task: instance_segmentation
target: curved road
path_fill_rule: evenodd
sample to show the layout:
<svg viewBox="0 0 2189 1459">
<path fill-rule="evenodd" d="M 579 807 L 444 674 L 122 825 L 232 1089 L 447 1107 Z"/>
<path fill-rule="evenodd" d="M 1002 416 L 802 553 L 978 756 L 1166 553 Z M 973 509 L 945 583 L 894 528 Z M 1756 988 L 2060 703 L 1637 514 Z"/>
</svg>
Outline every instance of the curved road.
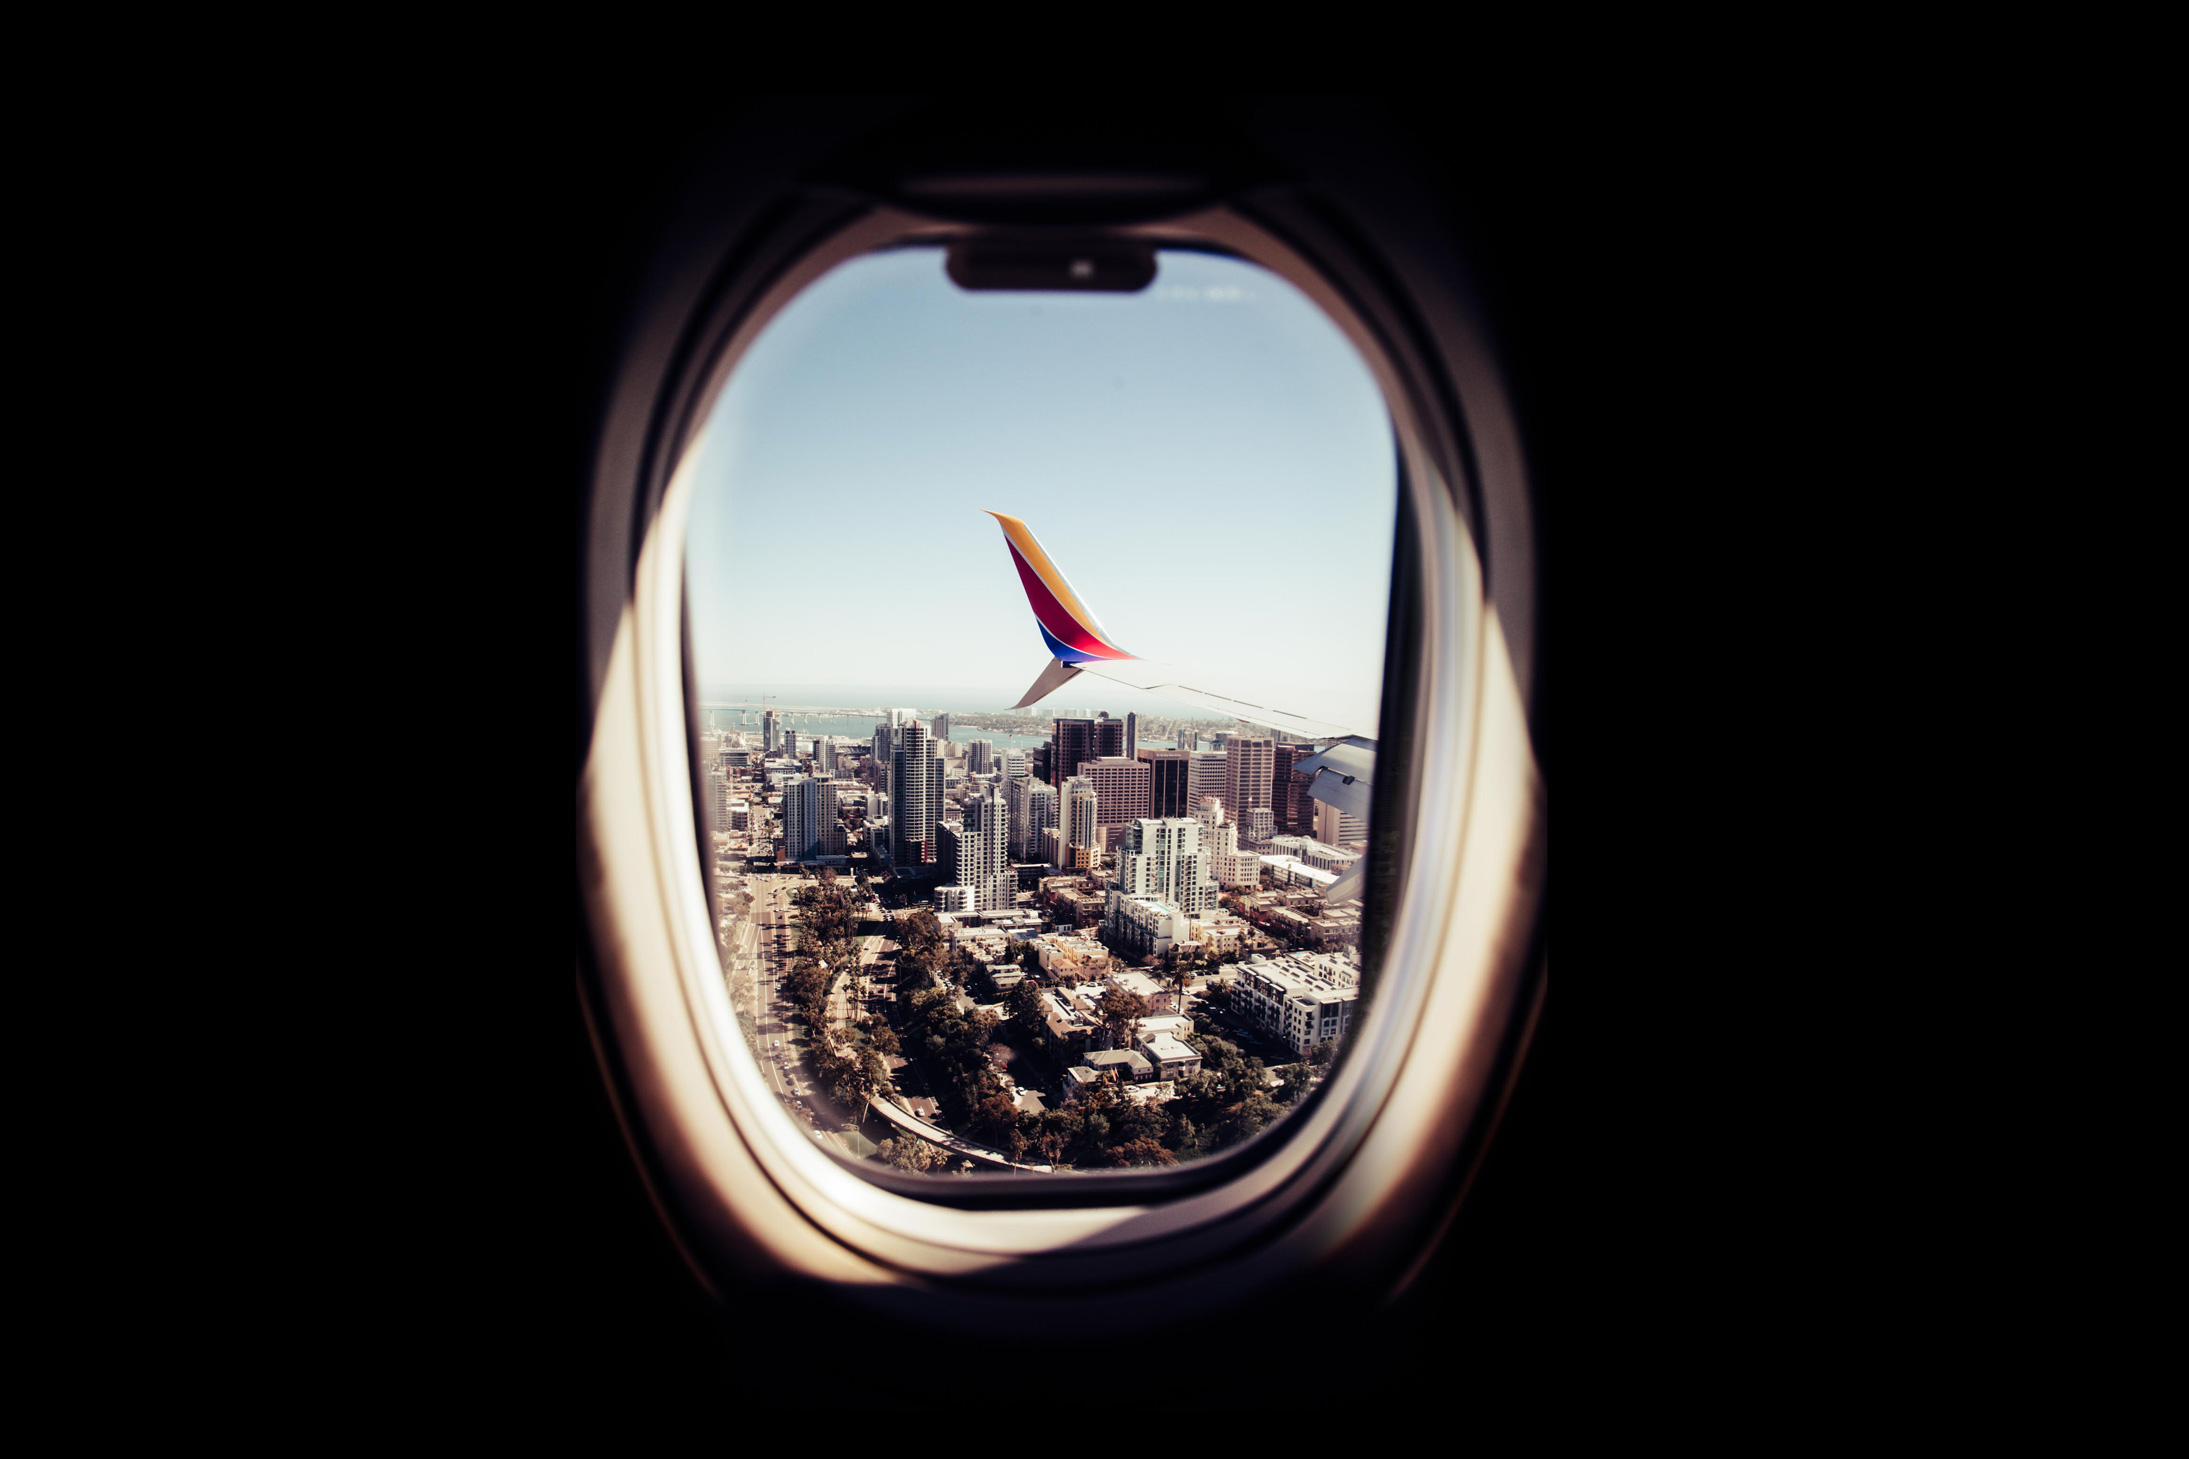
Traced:
<svg viewBox="0 0 2189 1459">
<path fill-rule="evenodd" d="M 1051 1166 L 1019 1164 L 1002 1152 L 972 1143 L 955 1134 L 927 1122 L 877 1095 L 869 1098 L 869 1106 L 892 1124 L 937 1146 L 966 1157 L 1016 1170 L 1049 1173 Z"/>
</svg>

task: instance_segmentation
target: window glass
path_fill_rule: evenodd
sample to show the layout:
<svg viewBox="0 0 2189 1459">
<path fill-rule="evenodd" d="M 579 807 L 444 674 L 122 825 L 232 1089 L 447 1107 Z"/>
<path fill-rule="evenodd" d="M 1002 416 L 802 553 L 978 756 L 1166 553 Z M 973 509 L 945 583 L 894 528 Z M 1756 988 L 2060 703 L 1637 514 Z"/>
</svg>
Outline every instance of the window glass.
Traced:
<svg viewBox="0 0 2189 1459">
<path fill-rule="evenodd" d="M 697 442 L 686 569 L 722 967 L 744 1036 L 786 1105 L 838 1154 L 932 1175 L 1027 1167 L 1057 1174 L 1198 1160 L 1276 1127 L 1325 1079 L 1359 1013 L 1360 856 L 1367 840 L 1365 796 L 1319 798 L 1297 765 L 1347 737 L 1373 755 L 1397 483 L 1389 418 L 1369 371 L 1327 316 L 1276 275 L 1228 257 L 1167 250 L 1139 293 L 967 292 L 950 281 L 940 248 L 867 255 L 837 268 L 782 310 L 740 362 Z"/>
</svg>

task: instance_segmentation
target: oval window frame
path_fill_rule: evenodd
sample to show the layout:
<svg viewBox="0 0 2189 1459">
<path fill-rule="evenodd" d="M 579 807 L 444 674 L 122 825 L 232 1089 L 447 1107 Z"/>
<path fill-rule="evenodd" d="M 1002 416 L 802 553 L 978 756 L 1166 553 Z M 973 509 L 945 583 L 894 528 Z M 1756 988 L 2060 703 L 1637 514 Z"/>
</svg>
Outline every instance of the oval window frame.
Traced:
<svg viewBox="0 0 2189 1459">
<path fill-rule="evenodd" d="M 1506 623 L 1530 610 L 1527 503 L 1515 432 L 1494 365 L 1463 308 L 1405 291 L 1299 201 L 1275 195 L 1103 232 L 1165 247 L 1211 248 L 1269 268 L 1313 298 L 1362 355 L 1390 409 L 1401 471 L 1401 557 L 1414 553 L 1408 669 L 1388 662 L 1376 820 L 1402 826 L 1406 850 L 1374 998 L 1329 1086 L 1264 1140 L 1174 1173 L 954 1182 L 858 1173 L 816 1147 L 765 1088 L 723 990 L 701 848 L 696 727 L 682 586 L 690 445 L 745 351 L 779 310 L 837 263 L 860 254 L 993 232 L 844 196 L 806 195 L 728 240 L 683 315 L 665 298 L 626 361 L 598 452 L 587 544 L 589 630 L 597 650 L 594 734 L 580 788 L 581 875 L 595 952 L 580 989 L 619 1116 L 662 1214 L 698 1275 L 711 1285 L 735 1271 L 808 1280 L 995 1322 L 1069 1298 L 1082 1317 L 1130 1319 L 1155 1294 L 1173 1311 L 1199 1309 L 1314 1268 L 1372 1282 L 1443 1220 L 1520 1055 L 1543 986 L 1533 940 L 1543 858 L 1541 791 L 1526 730 L 1526 661 Z M 1498 552 L 1506 591 L 1490 596 L 1479 542 Z M 1404 681 L 1407 712 L 1395 720 L 1392 684 Z"/>
</svg>

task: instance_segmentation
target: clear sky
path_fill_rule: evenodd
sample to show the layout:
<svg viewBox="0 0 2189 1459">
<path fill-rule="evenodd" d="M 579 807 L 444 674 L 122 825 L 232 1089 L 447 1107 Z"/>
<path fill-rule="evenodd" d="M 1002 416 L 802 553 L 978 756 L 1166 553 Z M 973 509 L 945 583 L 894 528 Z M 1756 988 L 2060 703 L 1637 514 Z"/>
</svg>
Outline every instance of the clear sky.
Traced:
<svg viewBox="0 0 2189 1459">
<path fill-rule="evenodd" d="M 1367 368 L 1329 319 L 1288 284 L 1250 263 L 1165 251 L 1155 283 L 1139 295 L 964 292 L 948 281 L 939 248 L 864 256 L 832 271 L 778 315 L 738 367 L 700 440 L 688 553 L 694 649 L 703 698 L 761 692 L 973 711 L 1011 706 L 1050 659 L 990 508 L 1023 518 L 1118 645 L 1135 655 L 1308 691 L 1297 708 L 1372 712 L 1380 683 L 1396 488 L 1389 417 Z M 1043 704 L 1203 714 L 1082 675 Z"/>
</svg>

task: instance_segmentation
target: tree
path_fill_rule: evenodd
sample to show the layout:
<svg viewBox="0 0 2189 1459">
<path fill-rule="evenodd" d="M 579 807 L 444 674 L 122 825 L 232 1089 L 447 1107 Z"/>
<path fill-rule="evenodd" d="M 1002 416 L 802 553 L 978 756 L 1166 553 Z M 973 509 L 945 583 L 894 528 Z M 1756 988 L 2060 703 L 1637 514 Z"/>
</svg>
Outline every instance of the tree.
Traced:
<svg viewBox="0 0 2189 1459">
<path fill-rule="evenodd" d="M 948 942 L 947 932 L 931 910 L 919 908 L 899 920 L 898 939 L 908 954 L 930 969 L 938 965 Z"/>
<path fill-rule="evenodd" d="M 1041 998 L 1030 978 L 1015 985 L 1005 997 L 1005 1007 L 1011 1023 L 1026 1038 L 1037 1043 L 1047 1035 L 1047 1025 Z"/>
<path fill-rule="evenodd" d="M 1188 986 L 1194 977 L 1197 965 L 1202 961 L 1202 949 L 1196 944 L 1182 949 L 1174 948 L 1170 971 L 1176 994 L 1176 1009 L 1182 1013 L 1186 1010 Z"/>
<path fill-rule="evenodd" d="M 908 1134 L 881 1141 L 876 1150 L 877 1157 L 895 1168 L 911 1173 L 924 1173 L 947 1160 L 945 1152 L 917 1137 Z"/>
<path fill-rule="evenodd" d="M 1119 1166 L 1168 1166 L 1177 1164 L 1175 1155 L 1156 1140 L 1143 1137 L 1112 1147 L 1108 1152 L 1112 1163 Z"/>
<path fill-rule="evenodd" d="M 1278 1071 L 1283 1082 L 1278 1097 L 1288 1104 L 1294 1104 L 1309 1091 L 1314 1070 L 1313 1064 L 1304 1062 L 1285 1066 Z"/>
<path fill-rule="evenodd" d="M 1236 1144 L 1250 1138 L 1283 1113 L 1282 1109 L 1264 1093 L 1257 1091 L 1239 1104 L 1226 1119 L 1222 1133 L 1226 1145 Z"/>
<path fill-rule="evenodd" d="M 1149 1005 L 1144 997 L 1113 985 L 1103 995 L 1096 1006 L 1097 1017 L 1110 1038 L 1112 1048 L 1126 1048 L 1130 1046 L 1138 1020 L 1149 1015 Z"/>
<path fill-rule="evenodd" d="M 970 1132 L 984 1143 L 1008 1149 L 1014 1140 L 1018 1141 L 1020 1151 L 1024 1149 L 1024 1138 L 1019 1132 L 1019 1112 L 1014 1102 L 1000 1092 L 992 1092 L 983 1097 L 973 1109 L 968 1125 Z"/>
</svg>

